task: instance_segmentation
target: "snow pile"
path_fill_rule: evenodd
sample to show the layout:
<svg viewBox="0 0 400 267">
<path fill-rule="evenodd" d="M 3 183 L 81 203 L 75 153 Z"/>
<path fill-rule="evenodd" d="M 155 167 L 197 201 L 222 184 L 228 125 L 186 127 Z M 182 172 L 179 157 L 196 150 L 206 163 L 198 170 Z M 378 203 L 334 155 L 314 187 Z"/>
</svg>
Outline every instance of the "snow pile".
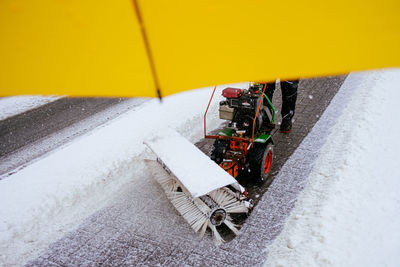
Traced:
<svg viewBox="0 0 400 267">
<path fill-rule="evenodd" d="M 0 121 L 7 118 L 27 111 L 38 107 L 58 99 L 61 97 L 49 96 L 46 97 L 42 96 L 15 96 L 11 97 L 6 97 L 0 98 Z"/>
<path fill-rule="evenodd" d="M 337 120 L 332 132 L 323 148 L 305 187 L 282 232 L 268 249 L 269 253 L 265 266 L 400 266 L 400 169 L 399 162 L 400 140 L 400 117 L 397 110 L 400 93 L 400 70 L 385 71 L 350 75 L 342 86 L 357 86 L 351 99 L 343 112 Z M 320 120 L 330 120 L 330 117 L 322 116 Z M 309 135 L 316 135 L 319 133 L 313 132 Z"/>
<path fill-rule="evenodd" d="M 157 98 L 149 101 L 134 110 L 128 112 L 106 125 L 78 138 L 73 142 L 7 178 L 0 181 L 0 259 L 0 263 L 21 263 L 21 257 L 33 257 L 38 250 L 48 245 L 53 240 L 60 237 L 67 227 L 74 226 L 97 209 L 107 205 L 106 201 L 112 198 L 122 186 L 136 175 L 140 174 L 145 166 L 142 158 L 152 155 L 142 142 L 151 134 L 167 127 L 174 129 L 187 138 L 192 141 L 200 139 L 203 133 L 203 115 L 211 94 L 211 88 L 174 95 L 163 99 L 162 104 Z M 221 98 L 220 92 L 215 95 L 207 117 L 208 129 L 213 130 L 222 122 L 218 117 L 218 103 Z"/>
<path fill-rule="evenodd" d="M 214 190 L 237 182 L 233 177 L 220 167 L 199 149 L 194 145 L 174 131 L 167 129 L 160 134 L 156 134 L 144 142 L 180 181 L 180 182 L 193 197 L 199 197 L 209 193 Z"/>
</svg>

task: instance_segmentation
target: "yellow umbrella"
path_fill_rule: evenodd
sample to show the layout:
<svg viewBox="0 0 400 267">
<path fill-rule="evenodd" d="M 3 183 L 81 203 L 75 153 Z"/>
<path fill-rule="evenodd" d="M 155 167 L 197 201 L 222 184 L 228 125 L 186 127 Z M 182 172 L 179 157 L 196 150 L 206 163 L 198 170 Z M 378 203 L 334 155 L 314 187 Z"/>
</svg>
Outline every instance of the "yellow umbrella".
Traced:
<svg viewBox="0 0 400 267">
<path fill-rule="evenodd" d="M 157 87 L 163 96 L 198 87 L 244 81 L 267 81 L 279 78 L 285 79 L 346 73 L 352 71 L 396 66 L 400 66 L 400 4 L 398 0 L 309 1 L 217 0 L 117 0 L 113 1 L 99 0 L 1 0 L 0 5 L 0 95 L 35 94 L 58 94 L 76 96 L 157 96 Z"/>
</svg>

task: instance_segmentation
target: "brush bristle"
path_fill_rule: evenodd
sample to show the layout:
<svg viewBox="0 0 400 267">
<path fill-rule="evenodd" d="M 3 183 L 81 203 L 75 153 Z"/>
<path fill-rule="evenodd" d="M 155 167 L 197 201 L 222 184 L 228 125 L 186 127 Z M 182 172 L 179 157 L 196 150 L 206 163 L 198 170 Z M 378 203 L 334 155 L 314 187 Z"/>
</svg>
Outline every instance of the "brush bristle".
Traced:
<svg viewBox="0 0 400 267">
<path fill-rule="evenodd" d="M 245 213 L 249 210 L 248 209 L 244 203 L 245 202 L 236 199 L 236 197 L 229 193 L 226 188 L 221 188 L 211 192 L 209 195 L 219 206 L 224 208 L 225 209 L 227 213 Z"/>
<path fill-rule="evenodd" d="M 201 238 L 204 236 L 207 228 L 211 230 L 217 244 L 223 243 L 224 241 L 217 229 L 217 227 L 210 222 L 209 214 L 212 209 L 199 198 L 194 199 L 177 188 L 183 189 L 182 185 L 171 175 L 154 175 L 154 177 L 161 186 L 165 192 L 167 197 L 176 209 L 189 224 L 195 232 L 200 231 Z M 224 221 L 225 225 L 236 235 L 238 235 L 239 231 L 229 215 L 231 213 L 245 213 L 249 211 L 243 201 L 238 200 L 233 192 L 227 188 L 221 188 L 215 190 L 208 194 L 208 195 L 218 206 L 226 211 L 227 215 Z"/>
</svg>

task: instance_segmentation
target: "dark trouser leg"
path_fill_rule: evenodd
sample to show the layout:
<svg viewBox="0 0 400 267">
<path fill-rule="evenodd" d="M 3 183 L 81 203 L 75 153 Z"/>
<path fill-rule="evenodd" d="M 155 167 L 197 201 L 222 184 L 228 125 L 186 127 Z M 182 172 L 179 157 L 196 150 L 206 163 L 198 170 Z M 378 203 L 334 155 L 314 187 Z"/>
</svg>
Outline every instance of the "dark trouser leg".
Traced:
<svg viewBox="0 0 400 267">
<path fill-rule="evenodd" d="M 275 90 L 276 83 L 274 82 L 272 83 L 267 83 L 267 84 L 266 88 L 265 93 L 271 102 L 272 102 L 273 94 Z M 266 105 L 268 104 L 263 104 Z"/>
<path fill-rule="evenodd" d="M 299 81 L 300 80 L 295 80 L 291 81 L 281 81 L 282 99 L 282 108 L 281 113 L 283 120 L 288 119 L 292 119 L 295 113 L 295 108 L 297 96 L 297 92 Z"/>
</svg>

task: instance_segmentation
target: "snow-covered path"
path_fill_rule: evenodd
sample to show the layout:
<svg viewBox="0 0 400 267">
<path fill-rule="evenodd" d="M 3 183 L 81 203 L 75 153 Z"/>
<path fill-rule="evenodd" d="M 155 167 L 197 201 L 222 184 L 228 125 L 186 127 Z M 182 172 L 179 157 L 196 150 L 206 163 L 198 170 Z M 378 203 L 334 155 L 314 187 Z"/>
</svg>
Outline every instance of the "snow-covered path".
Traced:
<svg viewBox="0 0 400 267">
<path fill-rule="evenodd" d="M 92 212 L 108 204 L 107 200 L 117 194 L 121 189 L 132 177 L 129 173 L 133 164 L 133 170 L 140 173 L 143 168 L 141 161 L 137 163 L 138 158 L 145 150 L 143 140 L 153 132 L 168 126 L 174 128 L 193 141 L 199 139 L 202 134 L 202 114 L 210 96 L 209 90 L 200 90 L 164 99 L 161 104 L 158 99 L 151 100 L 134 110 L 129 111 L 108 124 L 84 135 L 55 152 L 0 181 L 0 248 L 1 253 L 0 263 L 23 263 L 36 252 L 48 245 L 51 241 L 61 237 L 66 231 L 88 216 L 86 209 Z M 219 97 L 216 97 L 210 111 L 209 124 L 210 129 L 220 124 L 216 110 Z M 193 126 L 193 120 L 197 121 Z"/>
<path fill-rule="evenodd" d="M 351 75 L 313 130 L 287 162 L 259 203 L 236 239 L 217 248 L 207 241 L 200 241 L 169 204 L 156 183 L 152 181 L 142 159 L 151 156 L 141 142 L 151 132 L 167 126 L 174 128 L 193 142 L 202 136 L 201 119 L 208 92 L 199 91 L 167 98 L 162 105 L 152 100 L 134 112 L 128 113 L 106 127 L 86 135 L 57 153 L 16 174 L 13 181 L 0 192 L 0 202 L 12 205 L 0 206 L 0 249 L 3 253 L 0 264 L 22 264 L 36 255 L 55 239 L 62 238 L 49 246 L 31 265 L 62 264 L 82 265 L 121 264 L 174 265 L 224 266 L 261 265 L 267 259 L 270 266 L 298 266 L 327 265 L 342 266 L 350 247 L 356 253 L 349 258 L 353 264 L 358 262 L 364 251 L 370 249 L 364 242 L 365 231 L 372 231 L 366 240 L 381 245 L 380 257 L 371 263 L 387 263 L 398 262 L 398 258 L 385 257 L 397 247 L 399 238 L 379 239 L 380 234 L 392 234 L 397 221 L 378 232 L 371 223 L 384 223 L 388 214 L 397 219 L 398 195 L 385 193 L 398 191 L 396 182 L 400 178 L 393 168 L 397 157 L 391 157 L 386 173 L 392 172 L 394 179 L 381 179 L 376 174 L 379 170 L 370 162 L 376 162 L 375 152 L 393 153 L 398 141 L 393 140 L 398 134 L 398 130 L 388 135 L 377 127 L 387 112 L 394 111 L 389 106 L 373 108 L 377 98 L 383 106 L 395 100 L 395 91 L 389 90 L 389 81 L 398 83 L 399 70 Z M 320 103 L 321 99 L 310 94 L 302 104 L 298 106 L 298 119 L 294 125 L 299 125 L 315 116 L 313 103 Z M 362 174 L 376 183 L 367 185 L 361 178 L 353 179 L 349 174 L 358 174 L 359 167 L 363 168 Z M 290 147 L 290 137 L 308 133 L 299 128 L 288 137 L 282 137 L 281 141 Z M 372 141 L 373 146 L 366 147 L 364 140 L 374 136 L 382 136 Z M 220 123 L 215 117 L 210 119 L 211 129 Z M 371 185 L 381 193 L 375 195 L 371 194 Z M 339 215 L 334 218 L 329 211 L 333 210 Z M 209 114 L 217 114 L 215 105 Z M 11 193 L 12 189 L 17 195 L 25 197 L 20 199 Z M 355 238 L 349 238 L 348 233 L 355 233 Z M 75 231 L 68 231 L 83 222 Z M 354 205 L 359 210 L 352 215 Z M 23 188 L 27 182 L 32 188 Z M 373 207 L 376 214 L 370 217 Z M 357 168 L 347 173 L 351 166 Z M 88 211 L 96 213 L 88 217 Z M 0 191 L 4 184 L 0 180 Z M 387 141 L 385 146 L 377 145 Z M 366 198 L 373 201 L 364 203 Z M 389 119 L 396 121 L 395 115 Z M 347 248 L 344 252 L 340 246 Z"/>
<path fill-rule="evenodd" d="M 31 109 L 39 107 L 48 103 L 56 100 L 61 97 L 51 96 L 46 97 L 44 96 L 14 96 L 12 97 L 4 97 L 0 98 L 0 120 L 2 120 L 15 115 L 22 113 Z"/>
<path fill-rule="evenodd" d="M 119 153 L 113 153 L 107 156 L 117 162 L 122 158 L 127 161 L 113 166 L 113 171 L 106 175 L 106 180 L 112 180 L 112 184 L 100 184 L 94 186 L 90 196 L 79 199 L 62 217 L 60 213 L 54 216 L 68 219 L 67 215 L 84 219 L 81 225 L 53 244 L 30 264 L 35 265 L 46 265 L 51 263 L 80 265 L 87 264 L 97 265 L 104 264 L 112 265 L 131 264 L 129 263 L 152 265 L 163 264 L 167 266 L 176 265 L 206 265 L 219 266 L 228 264 L 233 266 L 242 265 L 260 264 L 264 259 L 262 252 L 264 238 L 272 233 L 276 227 L 266 227 L 263 209 L 256 209 L 242 230 L 242 234 L 232 241 L 217 248 L 209 239 L 201 241 L 174 209 L 168 201 L 158 185 L 152 179 L 142 160 L 147 155 L 141 154 L 119 158 Z M 128 142 L 135 134 L 139 140 L 143 137 L 142 131 L 146 132 L 150 123 L 159 130 L 167 123 L 163 121 L 168 117 L 172 127 L 192 141 L 197 140 L 202 136 L 202 117 L 210 92 L 204 94 L 204 103 L 197 103 L 203 99 L 200 94 L 176 95 L 159 107 L 149 102 L 145 111 L 151 111 L 155 114 L 162 110 L 162 117 L 150 116 L 138 109 L 135 117 L 129 116 L 131 124 L 144 115 L 141 131 L 130 134 L 124 138 L 117 132 L 118 139 L 110 151 L 141 150 L 143 146 L 135 141 Z M 278 152 L 277 167 L 292 153 L 327 106 L 343 81 L 343 76 L 302 81 L 298 104 L 299 113 L 293 134 L 287 136 L 278 133 L 276 139 Z M 124 129 L 135 126 L 129 124 L 113 123 L 107 131 Z M 101 209 L 85 219 L 83 215 L 93 211 Z M 45 242 L 36 239 L 35 244 L 43 246 Z M 264 187 L 264 191 L 254 194 L 256 198 L 266 192 Z M 94 199 L 92 205 L 83 205 L 83 201 L 87 203 Z M 37 253 L 36 249 L 25 254 L 30 255 Z M 79 209 L 81 205 L 85 206 L 86 213 Z M 278 91 L 275 100 L 280 101 Z M 253 184 L 252 189 L 261 189 Z M 208 113 L 217 115 L 215 110 Z M 280 215 L 275 222 L 279 223 Z M 99 198 L 98 192 L 103 193 Z M 158 124 L 155 119 L 163 123 Z M 183 115 L 181 109 L 186 111 Z M 105 139 L 97 139 L 97 142 Z M 63 231 L 66 227 L 58 230 Z"/>
<path fill-rule="evenodd" d="M 308 138 L 318 137 L 322 132 L 318 124 L 322 125 L 333 118 L 335 111 L 342 114 L 335 120 L 319 156 L 294 209 L 291 213 L 282 232 L 269 249 L 267 266 L 400 266 L 400 169 L 399 162 L 400 140 L 400 118 L 397 111 L 398 102 L 400 98 L 400 69 L 367 73 L 350 74 L 335 99 L 349 102 L 340 110 L 334 110 L 341 103 L 332 103 Z M 304 142 L 299 148 L 300 150 L 311 143 Z"/>
<path fill-rule="evenodd" d="M 0 180 L 5 178 L 12 173 L 14 173 L 59 147 L 74 140 L 75 138 L 104 124 L 123 113 L 136 107 L 149 99 L 143 98 L 71 98 L 65 97 L 44 105 L 35 106 L 35 108 L 0 121 Z M 3 103 L 0 98 L 0 112 L 4 111 Z"/>
</svg>

